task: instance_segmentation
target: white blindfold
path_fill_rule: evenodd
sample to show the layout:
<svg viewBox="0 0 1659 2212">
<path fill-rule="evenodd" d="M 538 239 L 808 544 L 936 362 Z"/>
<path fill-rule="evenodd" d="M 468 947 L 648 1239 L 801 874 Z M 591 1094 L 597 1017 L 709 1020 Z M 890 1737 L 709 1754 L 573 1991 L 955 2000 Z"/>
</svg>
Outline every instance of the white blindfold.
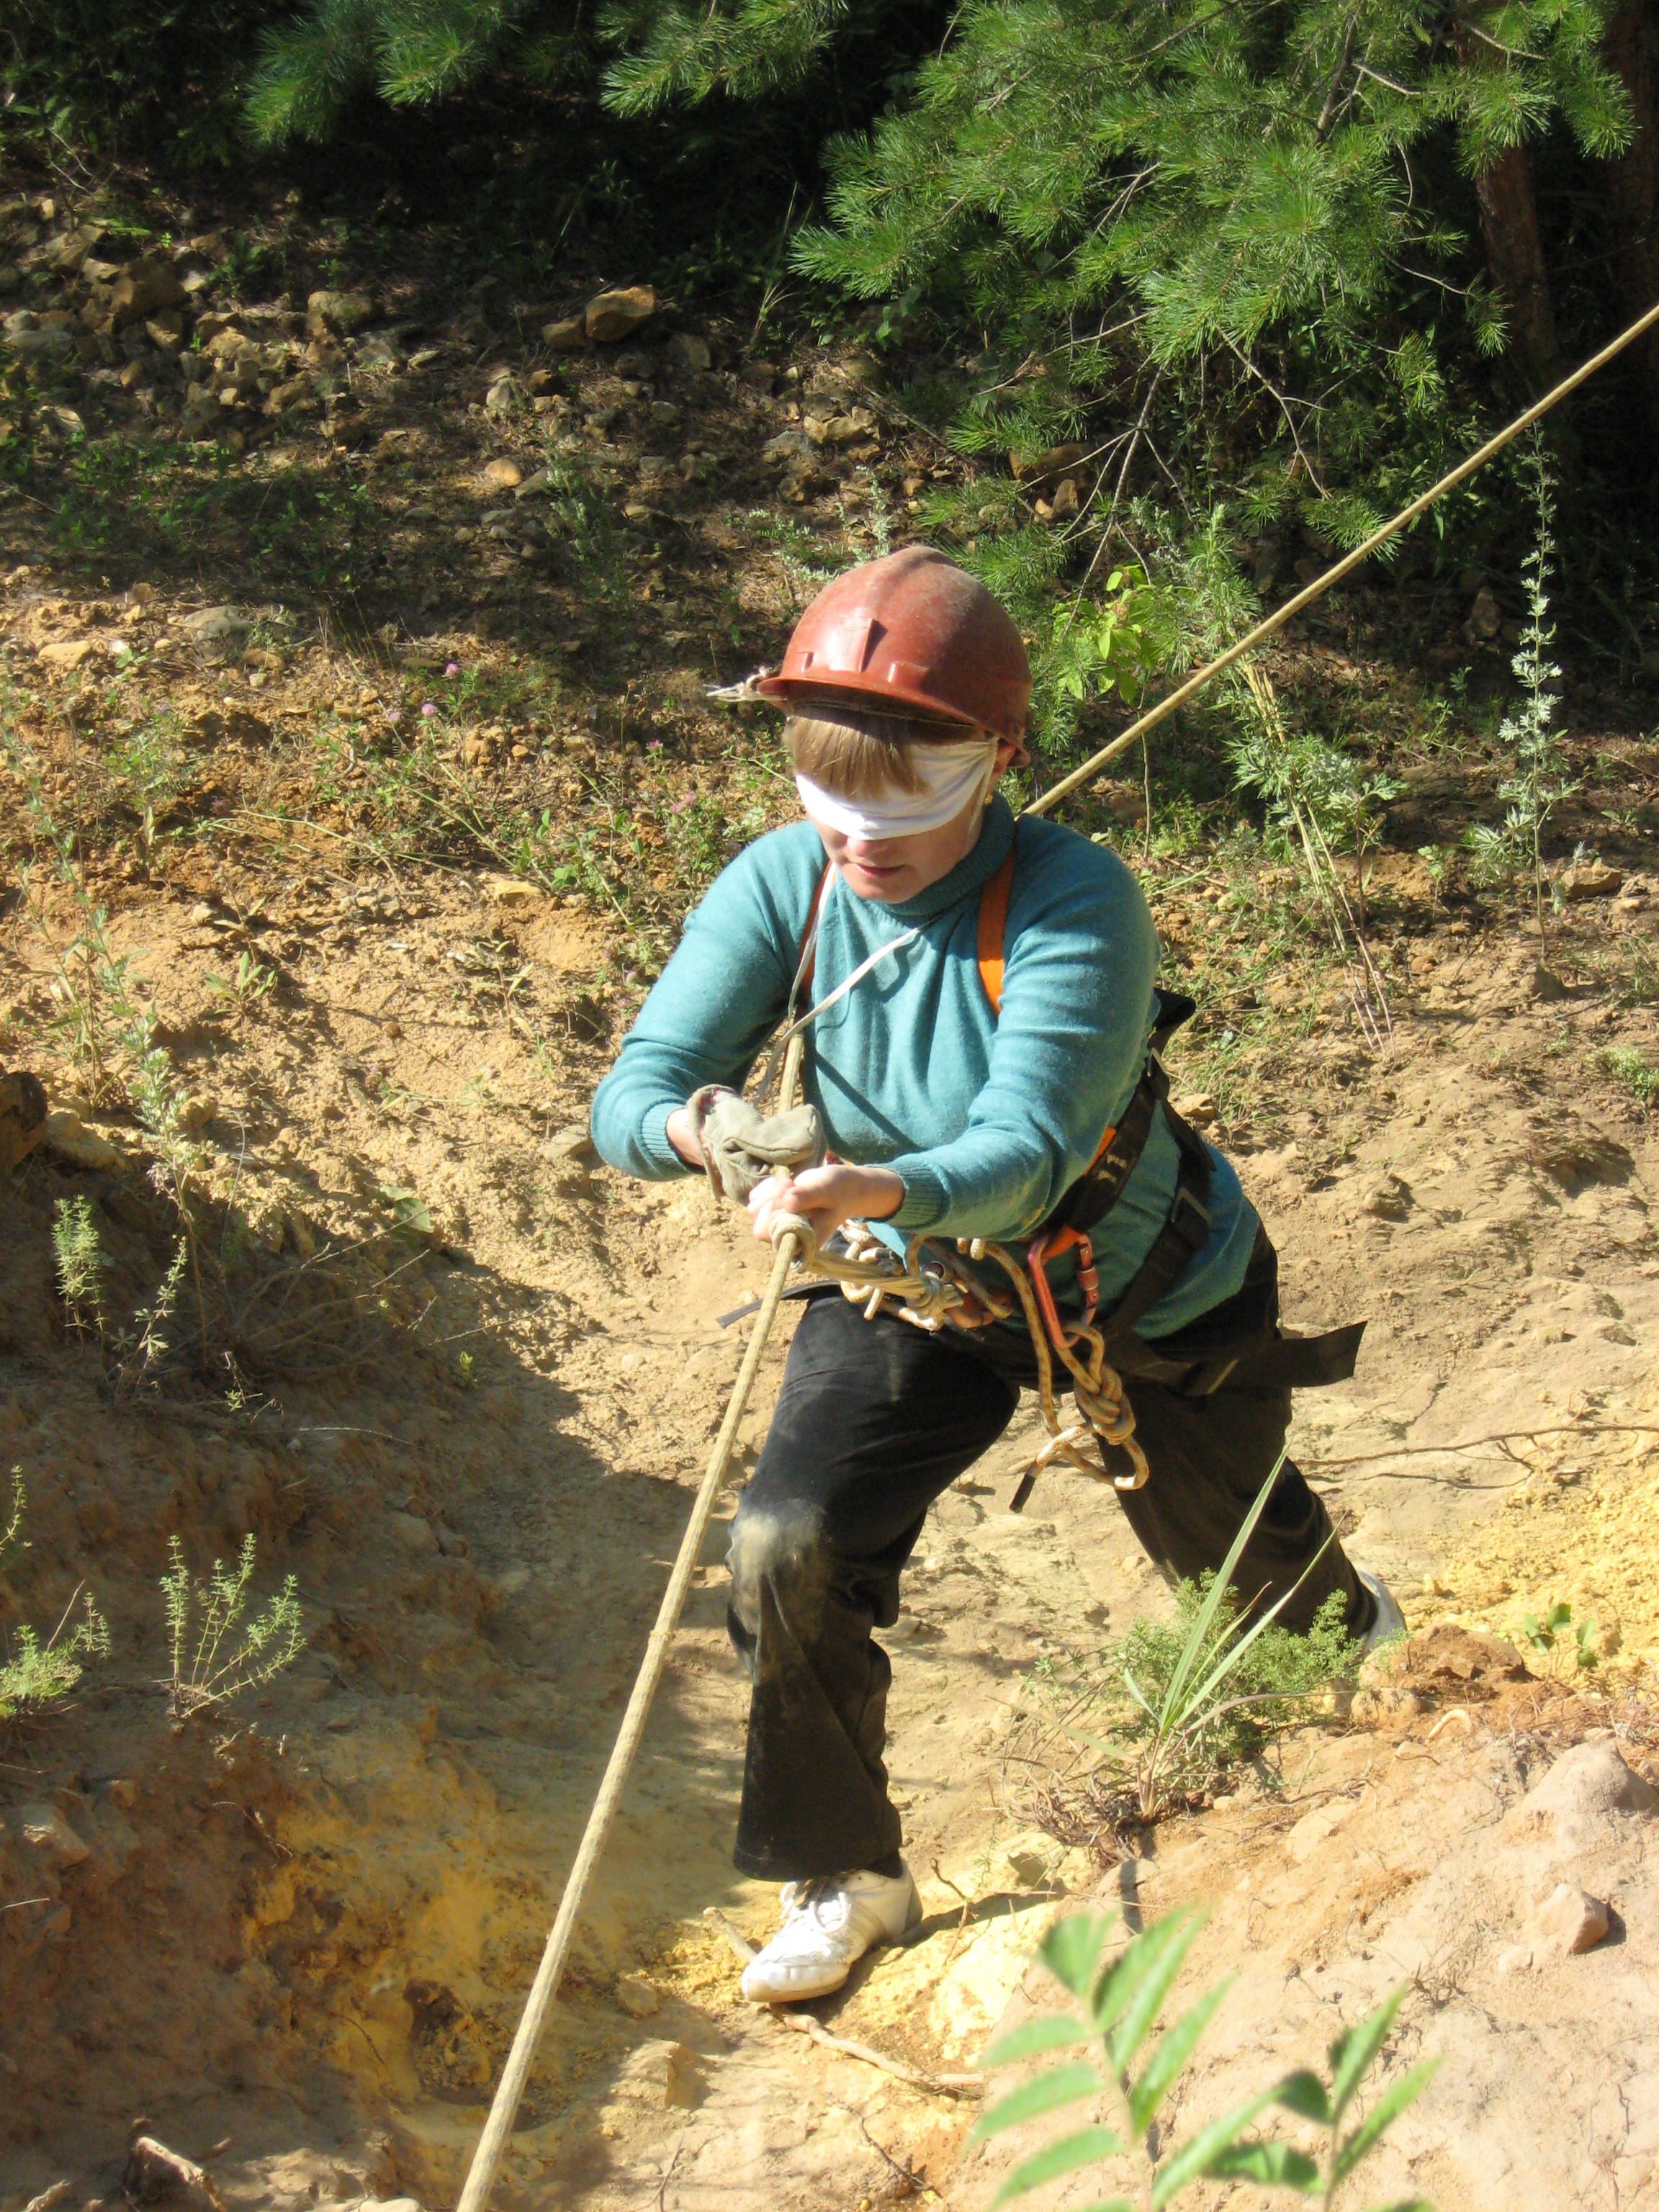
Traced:
<svg viewBox="0 0 1659 2212">
<path fill-rule="evenodd" d="M 996 740 L 975 738 L 957 742 L 916 744 L 908 752 L 921 786 L 915 792 L 885 790 L 876 795 L 854 799 L 832 794 L 799 773 L 794 780 L 802 806 L 814 823 L 847 836 L 873 841 L 914 836 L 942 828 L 973 805 L 984 803 L 995 775 Z"/>
</svg>

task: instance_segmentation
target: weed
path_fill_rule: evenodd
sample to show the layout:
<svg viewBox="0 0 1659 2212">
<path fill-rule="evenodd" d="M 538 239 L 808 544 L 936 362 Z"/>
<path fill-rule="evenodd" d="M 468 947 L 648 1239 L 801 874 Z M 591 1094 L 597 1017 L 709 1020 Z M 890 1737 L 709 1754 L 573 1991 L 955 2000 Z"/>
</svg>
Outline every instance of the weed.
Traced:
<svg viewBox="0 0 1659 2212">
<path fill-rule="evenodd" d="M 43 1640 L 33 1628 L 25 1624 L 16 1628 L 12 1645 L 0 1659 L 0 1723 L 41 1711 L 67 1696 L 82 1677 L 86 1662 L 107 1656 L 112 1644 L 107 1624 L 91 1597 L 77 1586 L 54 1630 Z M 9 1520 L 0 1532 L 0 1571 L 15 1552 L 28 1548 L 21 1532 L 27 1498 L 19 1471 L 15 1468 Z"/>
<path fill-rule="evenodd" d="M 1587 1616 L 1575 1621 L 1571 1605 L 1564 1601 L 1553 1603 L 1541 1619 L 1528 1611 L 1522 1615 L 1522 1628 L 1532 1648 L 1549 1661 L 1552 1672 L 1560 1672 L 1563 1663 L 1568 1675 L 1595 1668 L 1599 1656 L 1594 1647 L 1596 1623 Z"/>
<path fill-rule="evenodd" d="M 101 1335 L 104 1325 L 100 1277 L 106 1266 L 89 1198 L 84 1193 L 72 1200 L 58 1200 L 52 1236 L 58 1291 L 74 1327 L 83 1329 L 89 1321 Z"/>
<path fill-rule="evenodd" d="M 1384 807 L 1401 787 L 1386 775 L 1365 775 L 1348 755 L 1314 734 L 1287 732 L 1271 681 L 1253 660 L 1243 665 L 1243 687 L 1234 695 L 1242 712 L 1241 729 L 1230 750 L 1240 786 L 1260 793 L 1267 803 L 1269 817 L 1304 867 L 1347 975 L 1351 999 L 1369 1044 L 1376 1051 L 1393 1041 L 1386 987 L 1370 955 L 1365 934 L 1364 863 L 1381 831 Z M 1351 902 L 1336 864 L 1336 854 L 1344 850 L 1353 854 L 1354 898 Z"/>
<path fill-rule="evenodd" d="M 1535 530 L 1534 546 L 1522 563 L 1528 613 L 1511 666 L 1522 688 L 1522 703 L 1500 723 L 1497 738 L 1514 750 L 1514 768 L 1499 785 L 1498 797 L 1508 804 L 1502 826 L 1475 824 L 1468 834 L 1480 878 L 1491 884 L 1520 873 L 1530 874 L 1540 939 L 1544 930 L 1543 836 L 1549 817 L 1580 785 L 1567 772 L 1565 756 L 1553 725 L 1561 698 L 1551 687 L 1560 678 L 1561 669 L 1548 658 L 1556 632 L 1547 621 L 1551 560 L 1556 548 L 1553 532 L 1553 479 L 1541 441 L 1534 438 L 1528 458 L 1534 483 Z"/>
<path fill-rule="evenodd" d="M 1361 1649 L 1345 1632 L 1340 1594 L 1327 1599 L 1304 1636 L 1273 1626 L 1293 1589 L 1261 1613 L 1240 1610 L 1231 1581 L 1278 1477 L 1282 1455 L 1248 1513 L 1218 1574 L 1178 1586 L 1173 1623 L 1137 1620 L 1122 1643 L 1105 1648 L 1097 1666 L 1068 1686 L 1070 1705 L 1057 1723 L 1036 1717 L 1020 1756 L 1049 1772 L 1029 1810 L 1066 1842 L 1085 1842 L 1128 1822 L 1147 1823 L 1210 1789 L 1226 1768 L 1252 1756 L 1278 1729 L 1308 1716 L 1333 1680 L 1352 1675 Z M 1048 1748 L 1058 1735 L 1075 1747 L 1070 1766 L 1056 1772 Z"/>
<path fill-rule="evenodd" d="M 1600 1065 L 1634 1097 L 1644 1112 L 1651 1109 L 1659 1100 L 1659 1067 L 1656 1067 L 1633 1046 L 1618 1046 L 1604 1048 L 1598 1055 Z"/>
<path fill-rule="evenodd" d="M 1431 914 L 1438 915 L 1442 908 L 1443 887 L 1449 867 L 1448 857 L 1443 849 L 1431 844 L 1417 848 L 1418 856 L 1424 861 L 1429 885 Z"/>
<path fill-rule="evenodd" d="M 246 1536 L 234 1570 L 216 1559 L 209 1578 L 193 1584 L 178 1536 L 169 1537 L 169 1569 L 161 1579 L 171 1659 L 170 1709 L 176 1724 L 206 1708 L 223 1705 L 271 1680 L 296 1659 L 305 1643 L 295 1577 L 291 1575 L 260 1612 L 249 1613 L 249 1589 L 257 1560 L 256 1540 L 251 1533 Z"/>
<path fill-rule="evenodd" d="M 990 2203 L 999 2206 L 1067 2174 L 1117 2159 L 1133 2170 L 1128 2191 L 1095 2206 L 1097 2212 L 1155 2212 L 1200 2178 L 1287 2188 L 1329 2208 L 1390 2124 L 1425 2087 L 1436 2062 L 1418 2063 L 1385 2087 L 1358 2124 L 1345 2131 L 1345 2123 L 1365 2075 L 1382 2052 L 1405 1991 L 1401 1989 L 1330 2046 L 1328 2081 L 1307 2069 L 1291 2074 L 1171 2148 L 1157 2118 L 1231 1985 L 1224 1981 L 1202 1996 L 1137 2063 L 1203 1918 L 1184 1908 L 1149 1926 L 1114 1958 L 1104 1954 L 1115 1916 L 1085 1911 L 1060 1922 L 1043 1940 L 1037 1955 L 1082 2011 L 1038 2014 L 994 2044 L 977 2063 L 989 2069 L 1089 2049 L 1091 2057 L 1062 2057 L 990 2106 L 972 2130 L 978 2141 L 1087 2100 L 1109 2099 L 1115 2124 L 1092 2124 L 1055 2138 L 1014 2166 Z M 1278 2139 L 1249 2134 L 1264 2111 L 1275 2105 L 1325 2132 L 1318 2158 Z M 1401 2205 L 1393 2212 L 1427 2212 L 1427 2207 Z"/>
<path fill-rule="evenodd" d="M 129 1398 L 157 1383 L 161 1365 L 171 1347 L 167 1334 L 188 1257 L 187 1242 L 181 1238 L 176 1244 L 172 1261 L 150 1304 L 137 1310 L 131 1328 L 116 1331 L 113 1340 L 117 1360 L 114 1380 L 117 1396 Z"/>
<path fill-rule="evenodd" d="M 204 979 L 207 991 L 228 1003 L 234 1001 L 238 1012 L 245 1012 L 269 994 L 278 981 L 275 967 L 261 964 L 247 949 L 241 951 L 234 973 L 228 980 L 211 972 Z"/>
</svg>

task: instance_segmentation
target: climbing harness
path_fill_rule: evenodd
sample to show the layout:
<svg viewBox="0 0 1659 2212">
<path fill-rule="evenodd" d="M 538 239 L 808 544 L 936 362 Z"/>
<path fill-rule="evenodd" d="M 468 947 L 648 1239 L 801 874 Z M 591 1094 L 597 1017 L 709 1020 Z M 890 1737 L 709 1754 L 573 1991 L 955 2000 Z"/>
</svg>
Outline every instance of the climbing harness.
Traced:
<svg viewBox="0 0 1659 2212">
<path fill-rule="evenodd" d="M 776 1227 L 771 1273 L 646 1650 L 457 2207 L 457 2212 L 484 2212 L 593 1874 L 608 1838 L 666 1658 L 796 1252 L 806 1249 L 807 1224 L 789 1219 Z M 1473 473 L 1659 320 L 1657 303 L 1589 360 L 1231 648 L 1218 655 L 1105 747 L 1036 801 L 1029 811 L 1045 812 L 1326 592 L 1452 488 Z M 805 1032 L 798 1030 L 786 1054 L 781 1090 L 786 1105 L 793 1102 Z M 1052 1432 L 1046 1455 L 1076 1460 L 1077 1440 L 1072 1431 Z M 1310 1342 L 1310 1351 L 1340 1361 L 1342 1331 Z M 792 1021 L 807 963 L 804 955 L 787 1010 Z M 1097 1389 L 1103 1413 L 1107 1392 L 1103 1360 Z M 1296 1355 L 1302 1346 L 1288 1341 L 1280 1349 Z M 942 703 L 963 712 L 954 695 Z M 1088 1412 L 1091 1431 L 1104 1434 Z M 985 1252 L 1002 1264 L 996 1247 Z M 1224 1376 L 1239 1364 L 1224 1362 Z"/>
</svg>

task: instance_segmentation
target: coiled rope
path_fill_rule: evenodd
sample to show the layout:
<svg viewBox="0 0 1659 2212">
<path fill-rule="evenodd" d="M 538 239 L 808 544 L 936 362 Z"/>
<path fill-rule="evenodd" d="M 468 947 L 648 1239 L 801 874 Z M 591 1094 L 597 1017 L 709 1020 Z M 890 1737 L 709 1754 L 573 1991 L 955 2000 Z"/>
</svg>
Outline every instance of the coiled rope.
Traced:
<svg viewBox="0 0 1659 2212">
<path fill-rule="evenodd" d="M 483 2212 L 592 1879 L 604 1847 L 665 1662 L 666 1655 L 793 1258 L 810 1234 L 804 1223 L 781 1224 L 766 1292 L 627 1707 L 456 2210 Z M 1046 812 L 1329 589 L 1659 321 L 1659 302 L 1369 538 L 1224 652 L 1218 655 L 1026 810 Z M 1046 1332 L 1034 1325 L 1045 1419 L 1051 1436 L 1039 1462 L 1060 1457 L 1081 1466 L 1080 1443 L 1091 1431 L 1124 1443 L 1144 1483 L 1146 1463 L 1132 1435 L 1113 1436 L 1097 1418 L 1121 1419 L 1121 1382 L 1091 1347 L 1080 1362 L 1072 1345 L 1054 1345 L 1071 1376 L 1088 1424 L 1060 1431 L 1054 1411 Z M 982 1250 L 1012 1273 L 1029 1323 L 1032 1319 L 1030 1282 L 1005 1249 L 987 1243 Z M 784 1106 L 793 1103 L 803 1039 L 790 1038 L 781 1089 Z"/>
<path fill-rule="evenodd" d="M 1039 1401 L 1049 1438 L 1028 1468 L 1015 1495 L 1016 1508 L 1023 1503 L 1039 1474 L 1058 1457 L 1097 1480 L 1106 1473 L 1098 1456 L 1084 1449 L 1096 1437 L 1128 1455 L 1132 1472 L 1111 1478 L 1119 1491 L 1138 1491 L 1148 1480 L 1150 1468 L 1135 1436 L 1135 1420 L 1118 1372 L 1105 1361 L 1103 1337 L 1092 1328 L 1064 1328 L 1046 1322 L 1030 1272 L 1006 1246 L 981 1238 L 958 1240 L 957 1249 L 977 1262 L 993 1260 L 1008 1276 L 1026 1322 L 1037 1366 Z M 820 1249 L 808 1227 L 796 1220 L 778 1218 L 771 1228 L 775 1249 L 796 1248 L 800 1270 L 838 1282 L 843 1294 L 872 1320 L 890 1302 L 902 1318 L 931 1333 L 942 1328 L 951 1313 L 973 1304 L 999 1322 L 1012 1316 L 1012 1301 L 995 1297 L 978 1279 L 958 1276 L 947 1254 L 933 1240 L 918 1236 L 908 1239 L 902 1261 L 861 1222 L 848 1222 L 840 1232 L 848 1250 L 837 1255 Z M 1055 1403 L 1054 1360 L 1057 1355 L 1068 1374 L 1083 1420 L 1062 1427 Z"/>
</svg>

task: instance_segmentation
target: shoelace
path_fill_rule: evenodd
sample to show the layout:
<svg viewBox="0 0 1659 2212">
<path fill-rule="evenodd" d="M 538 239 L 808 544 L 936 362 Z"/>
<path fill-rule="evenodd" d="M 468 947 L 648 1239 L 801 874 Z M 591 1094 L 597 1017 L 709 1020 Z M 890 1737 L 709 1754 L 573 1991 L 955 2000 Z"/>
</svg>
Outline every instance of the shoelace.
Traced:
<svg viewBox="0 0 1659 2212">
<path fill-rule="evenodd" d="M 829 1933 L 829 1924 L 824 1921 L 820 1907 L 834 1900 L 839 1901 L 842 1908 L 839 1924 L 844 1923 L 851 1906 L 844 1889 L 844 1875 L 813 1878 L 799 1885 L 791 1903 L 789 1915 L 791 1921 L 810 1915 Z"/>
</svg>

